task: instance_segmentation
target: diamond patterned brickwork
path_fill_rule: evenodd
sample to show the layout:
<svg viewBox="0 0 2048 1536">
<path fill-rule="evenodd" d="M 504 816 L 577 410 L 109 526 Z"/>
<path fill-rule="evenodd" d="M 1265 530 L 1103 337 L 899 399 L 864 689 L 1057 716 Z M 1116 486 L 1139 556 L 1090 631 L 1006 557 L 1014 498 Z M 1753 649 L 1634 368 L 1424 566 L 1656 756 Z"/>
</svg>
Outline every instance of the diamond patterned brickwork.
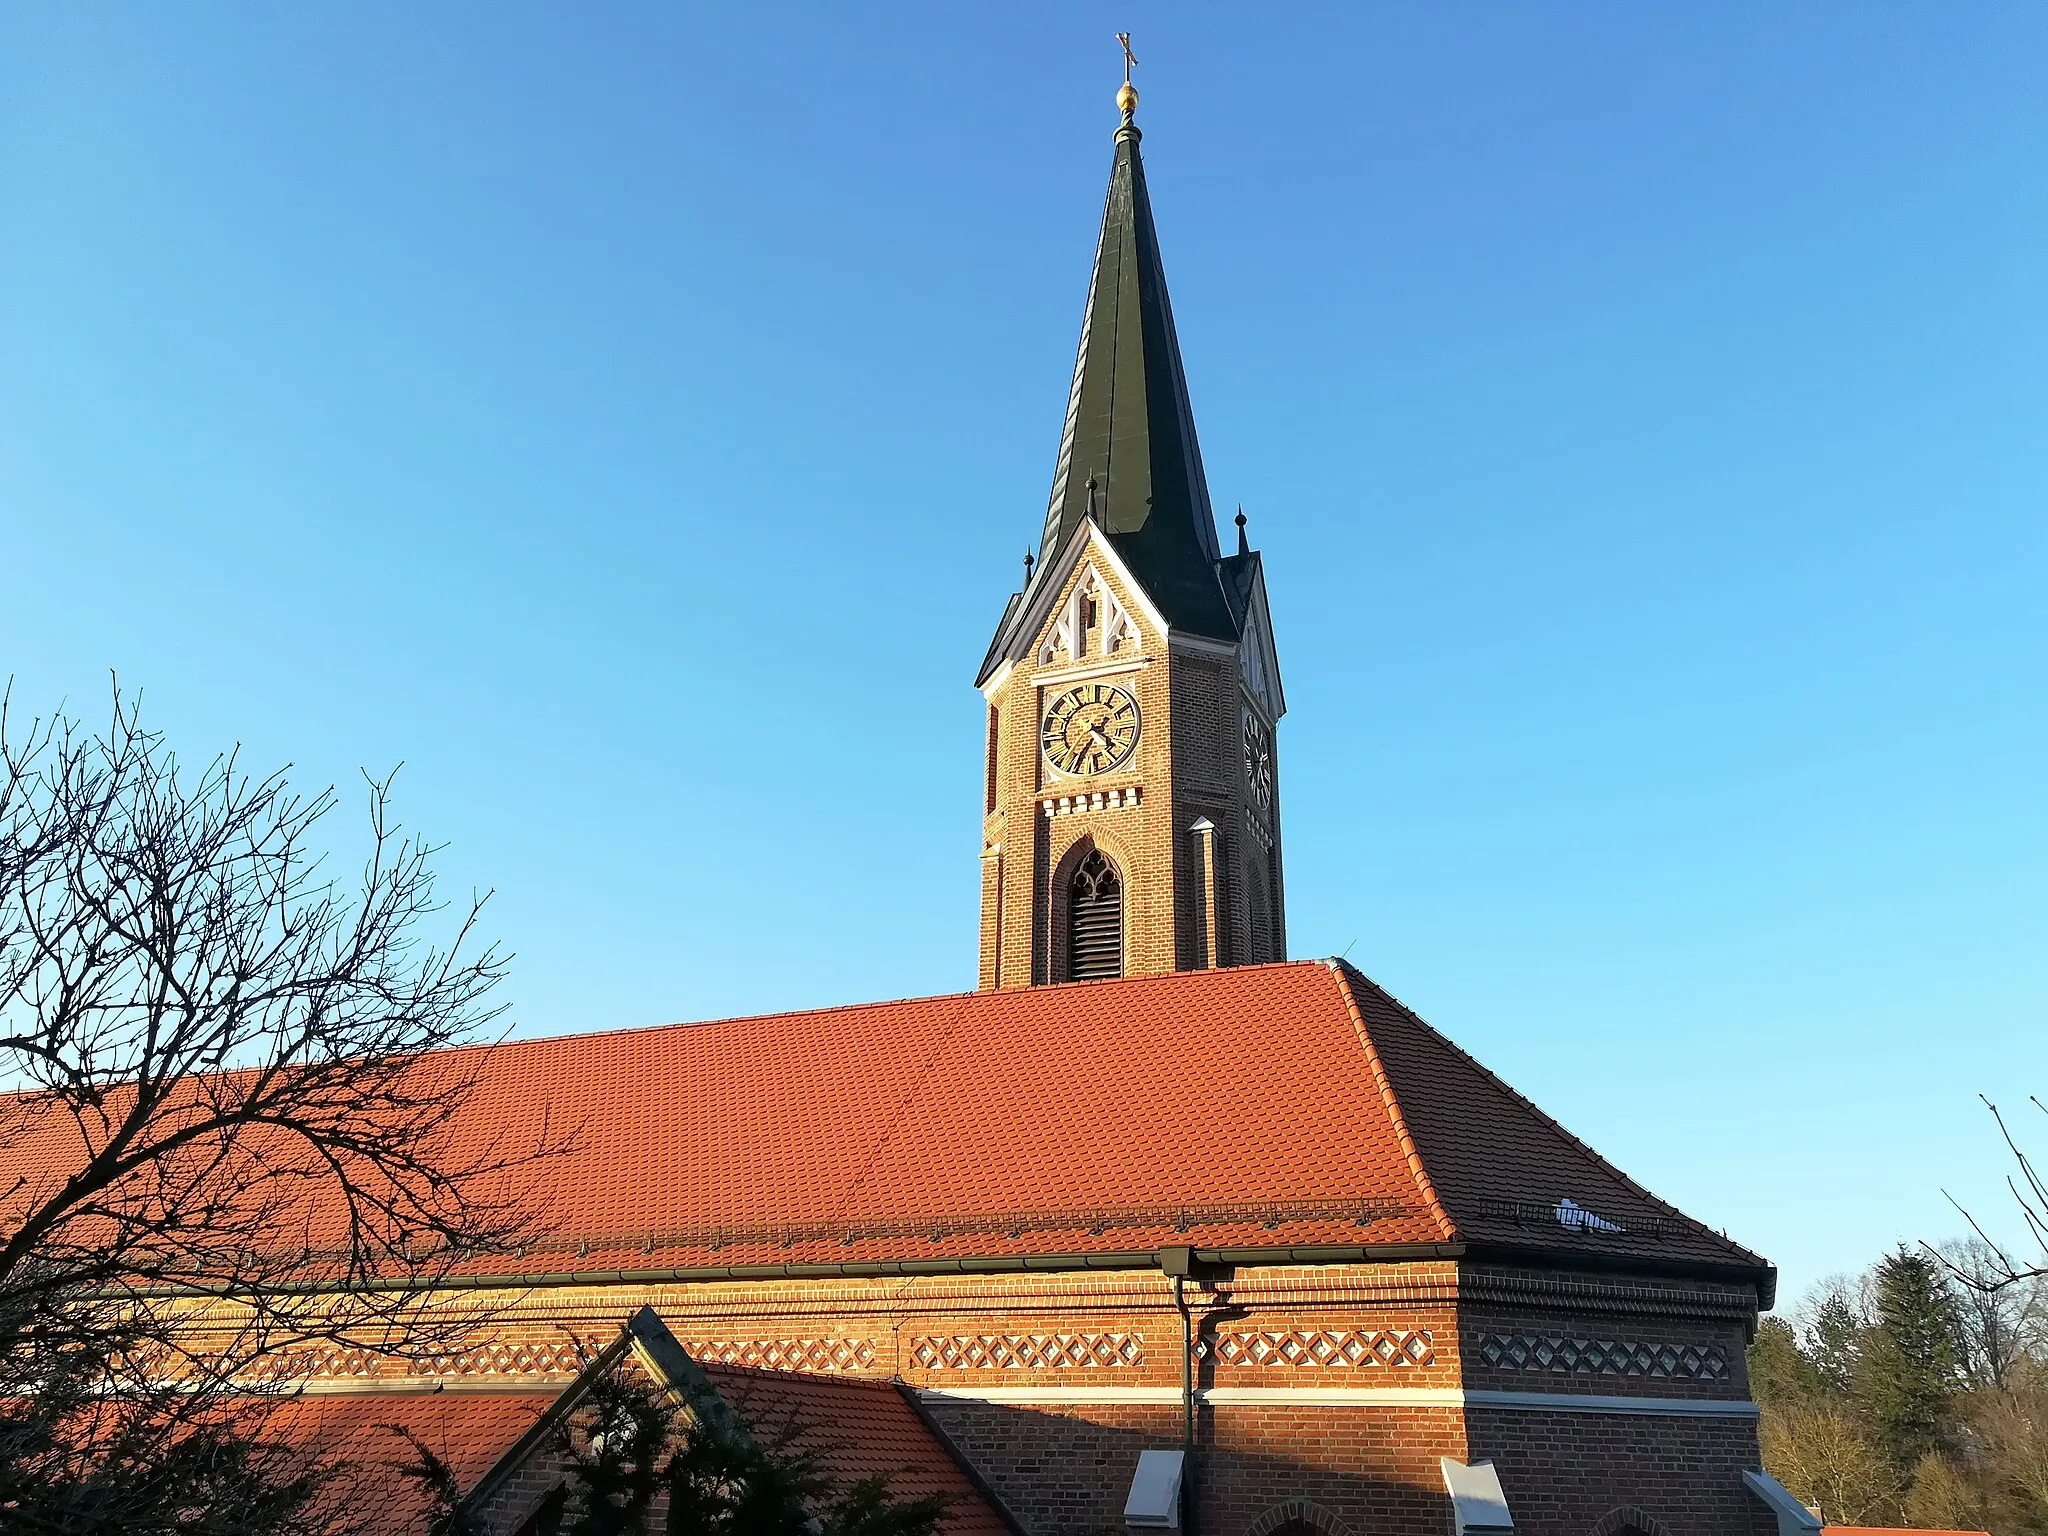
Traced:
<svg viewBox="0 0 2048 1536">
<path fill-rule="evenodd" d="M 562 1376 L 576 1374 L 584 1362 L 575 1343 L 568 1341 L 493 1341 L 468 1348 L 418 1357 L 411 1364 L 412 1374 L 425 1376 L 520 1375 Z"/>
<path fill-rule="evenodd" d="M 380 1374 L 379 1363 L 382 1357 L 371 1351 L 355 1348 L 329 1347 L 317 1349 L 295 1350 L 277 1357 L 277 1375 L 290 1379 L 347 1379 L 368 1378 Z"/>
<path fill-rule="evenodd" d="M 1726 1380 L 1729 1375 L 1729 1360 L 1721 1346 L 1708 1344 L 1616 1340 L 1558 1335 L 1476 1333 L 1469 1337 L 1473 1356 L 1495 1369 L 1682 1380 Z"/>
<path fill-rule="evenodd" d="M 1232 1365 L 1268 1365 L 1399 1368 L 1431 1365 L 1435 1359 L 1431 1331 L 1388 1329 L 1331 1331 L 1235 1332 L 1220 1335 L 1214 1350 L 1219 1360 Z"/>
<path fill-rule="evenodd" d="M 700 1363 L 819 1373 L 855 1371 L 872 1367 L 876 1357 L 875 1345 L 868 1339 L 808 1338 L 803 1339 L 683 1340 L 685 1349 Z"/>
<path fill-rule="evenodd" d="M 1143 1361 L 1143 1345 L 1140 1336 L 1124 1333 L 1056 1333 L 1052 1334 L 921 1337 L 910 1341 L 910 1361 L 925 1369 L 1043 1369 L 1139 1366 Z"/>
<path fill-rule="evenodd" d="M 866 1370 L 876 1363 L 876 1346 L 870 1339 L 809 1338 L 683 1339 L 684 1348 L 701 1363 L 822 1373 Z M 413 1374 L 441 1376 L 504 1375 L 568 1375 L 581 1369 L 582 1360 L 574 1343 L 546 1341 L 495 1341 L 475 1347 L 424 1357 L 412 1363 Z M 373 1373 L 367 1364 L 349 1370 L 350 1361 L 337 1359 L 331 1368 L 316 1368 L 316 1374 L 364 1375 Z"/>
</svg>

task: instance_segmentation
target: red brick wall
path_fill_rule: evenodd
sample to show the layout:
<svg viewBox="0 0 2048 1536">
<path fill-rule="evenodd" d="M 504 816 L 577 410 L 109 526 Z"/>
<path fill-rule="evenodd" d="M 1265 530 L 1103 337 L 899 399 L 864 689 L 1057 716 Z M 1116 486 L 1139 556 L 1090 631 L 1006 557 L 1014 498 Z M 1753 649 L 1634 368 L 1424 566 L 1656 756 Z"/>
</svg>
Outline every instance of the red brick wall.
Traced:
<svg viewBox="0 0 2048 1536">
<path fill-rule="evenodd" d="M 991 1489 L 1035 1536 L 1056 1536 L 1113 1529 L 1121 1531 L 1123 1506 L 1141 1449 L 1177 1447 L 1180 1436 L 1178 1411 L 1169 1406 L 1061 1408 L 1002 1406 L 959 1399 L 926 1402 L 926 1411 L 973 1465 Z"/>
<path fill-rule="evenodd" d="M 1291 1500 L 1308 1498 L 1363 1536 L 1443 1536 L 1447 1508 L 1437 1458 L 1463 1455 L 1464 1432 L 1456 1409 L 1390 1410 L 1229 1407 L 1204 1412 L 1199 1427 L 1196 1536 L 1243 1536 L 1260 1518 Z M 1122 1509 L 1141 1449 L 1178 1449 L 1183 1431 L 1176 1406 L 1029 1408 L 956 1400 L 928 1402 L 928 1411 L 1034 1536 L 1072 1536 L 1122 1528 Z"/>
<path fill-rule="evenodd" d="M 1586 1413 L 1535 1414 L 1469 1409 L 1465 1414 L 1472 1455 L 1495 1461 L 1520 1536 L 1593 1536 L 1603 1517 L 1622 1506 L 1634 1506 L 1677 1536 L 1775 1536 L 1775 1520 L 1742 1483 L 1741 1471 L 1758 1466 L 1754 1420 Z"/>
<path fill-rule="evenodd" d="M 1190 1294 L 1202 1348 L 1196 1382 L 1217 1397 L 1200 1417 L 1199 1536 L 1244 1536 L 1287 1500 L 1308 1499 L 1354 1536 L 1446 1536 L 1450 1516 L 1436 1459 L 1496 1458 L 1522 1536 L 1589 1536 L 1612 1510 L 1635 1505 L 1676 1535 L 1770 1536 L 1768 1519 L 1739 1476 L 1758 1463 L 1751 1417 L 1459 1406 L 1455 1393 L 1484 1391 L 1746 1403 L 1741 1351 L 1756 1296 L 1744 1286 L 1433 1262 L 1244 1268 Z M 639 1305 L 652 1305 L 679 1339 L 705 1360 L 902 1380 L 933 1393 L 932 1413 L 1036 1536 L 1116 1528 L 1139 1449 L 1180 1444 L 1181 1325 L 1169 1280 L 1153 1271 L 570 1287 L 447 1299 L 452 1304 L 496 1303 L 480 1339 L 425 1368 L 338 1359 L 326 1374 L 371 1383 L 364 1374 L 565 1381 L 576 1365 L 570 1336 L 601 1346 Z M 1064 1401 L 1018 1401 L 1018 1392 L 1072 1395 Z M 1499 1352 L 1504 1337 L 1522 1352 L 1512 1361 Z"/>
<path fill-rule="evenodd" d="M 1445 1536 L 1449 1511 L 1438 1462 L 1443 1455 L 1463 1459 L 1466 1439 L 1461 1412 L 1454 1408 L 1275 1407 L 1220 1407 L 1208 1418 L 1198 1472 L 1197 1536 L 1244 1536 L 1261 1518 L 1292 1499 L 1306 1499 L 1329 1512 L 1359 1536 Z"/>
</svg>

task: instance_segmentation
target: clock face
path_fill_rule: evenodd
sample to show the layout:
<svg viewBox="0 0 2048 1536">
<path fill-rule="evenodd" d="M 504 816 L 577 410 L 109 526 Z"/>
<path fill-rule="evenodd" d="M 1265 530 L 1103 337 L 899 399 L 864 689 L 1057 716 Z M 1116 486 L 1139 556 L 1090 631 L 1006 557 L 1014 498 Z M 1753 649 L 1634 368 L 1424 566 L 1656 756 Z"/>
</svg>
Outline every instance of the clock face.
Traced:
<svg viewBox="0 0 2048 1536">
<path fill-rule="evenodd" d="M 1246 778 L 1254 804 L 1263 812 L 1270 812 L 1273 788 L 1273 755 L 1270 731 L 1258 715 L 1248 708 L 1243 710 L 1243 736 Z"/>
<path fill-rule="evenodd" d="M 1125 689 L 1110 684 L 1081 683 L 1067 689 L 1048 702 L 1041 730 L 1042 751 L 1049 765 L 1066 774 L 1091 775 L 1110 771 L 1127 761 L 1135 748 L 1140 720 L 1136 699 Z"/>
</svg>

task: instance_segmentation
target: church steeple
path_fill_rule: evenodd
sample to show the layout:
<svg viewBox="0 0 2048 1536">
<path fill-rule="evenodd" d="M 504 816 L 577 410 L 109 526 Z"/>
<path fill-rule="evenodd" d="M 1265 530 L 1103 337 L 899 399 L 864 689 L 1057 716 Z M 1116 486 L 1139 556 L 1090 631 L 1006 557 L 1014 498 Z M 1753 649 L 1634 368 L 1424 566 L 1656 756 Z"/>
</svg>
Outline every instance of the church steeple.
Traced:
<svg viewBox="0 0 2048 1536">
<path fill-rule="evenodd" d="M 1137 94 L 1127 81 L 1118 98 L 1123 120 L 1114 137 L 1114 158 L 1041 548 L 1040 571 L 1047 571 L 1082 520 L 1092 515 L 1111 540 L 1172 625 L 1219 639 L 1236 639 L 1238 631 L 1216 570 L 1219 548 L 1146 185 L 1135 113 Z"/>
<path fill-rule="evenodd" d="M 1260 555 L 1248 547 L 1241 515 L 1235 554 L 1220 553 L 1139 153 L 1128 39 L 1123 38 L 1127 68 L 1109 187 L 1041 547 L 1009 601 L 976 681 L 988 704 L 983 769 L 981 986 L 1001 989 L 1284 959 L 1286 944 L 1274 727 L 1284 712 Z"/>
</svg>

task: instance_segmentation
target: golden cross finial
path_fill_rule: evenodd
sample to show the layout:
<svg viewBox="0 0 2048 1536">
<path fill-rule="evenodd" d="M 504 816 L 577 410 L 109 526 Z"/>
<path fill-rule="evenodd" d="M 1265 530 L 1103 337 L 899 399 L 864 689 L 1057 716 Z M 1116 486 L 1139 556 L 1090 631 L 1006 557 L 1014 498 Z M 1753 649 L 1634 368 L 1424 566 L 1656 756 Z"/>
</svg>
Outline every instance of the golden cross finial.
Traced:
<svg viewBox="0 0 2048 1536">
<path fill-rule="evenodd" d="M 1138 63 L 1131 49 L 1130 34 L 1126 32 L 1116 33 L 1116 39 L 1121 47 L 1125 65 L 1125 85 L 1131 85 L 1131 70 Z"/>
<path fill-rule="evenodd" d="M 1139 97 L 1131 81 L 1131 70 L 1138 63 L 1130 47 L 1130 34 L 1121 31 L 1116 37 L 1122 49 L 1125 66 L 1125 80 L 1117 95 L 1117 103 L 1123 115 L 1126 126 L 1130 126 L 1132 117 Z"/>
</svg>

